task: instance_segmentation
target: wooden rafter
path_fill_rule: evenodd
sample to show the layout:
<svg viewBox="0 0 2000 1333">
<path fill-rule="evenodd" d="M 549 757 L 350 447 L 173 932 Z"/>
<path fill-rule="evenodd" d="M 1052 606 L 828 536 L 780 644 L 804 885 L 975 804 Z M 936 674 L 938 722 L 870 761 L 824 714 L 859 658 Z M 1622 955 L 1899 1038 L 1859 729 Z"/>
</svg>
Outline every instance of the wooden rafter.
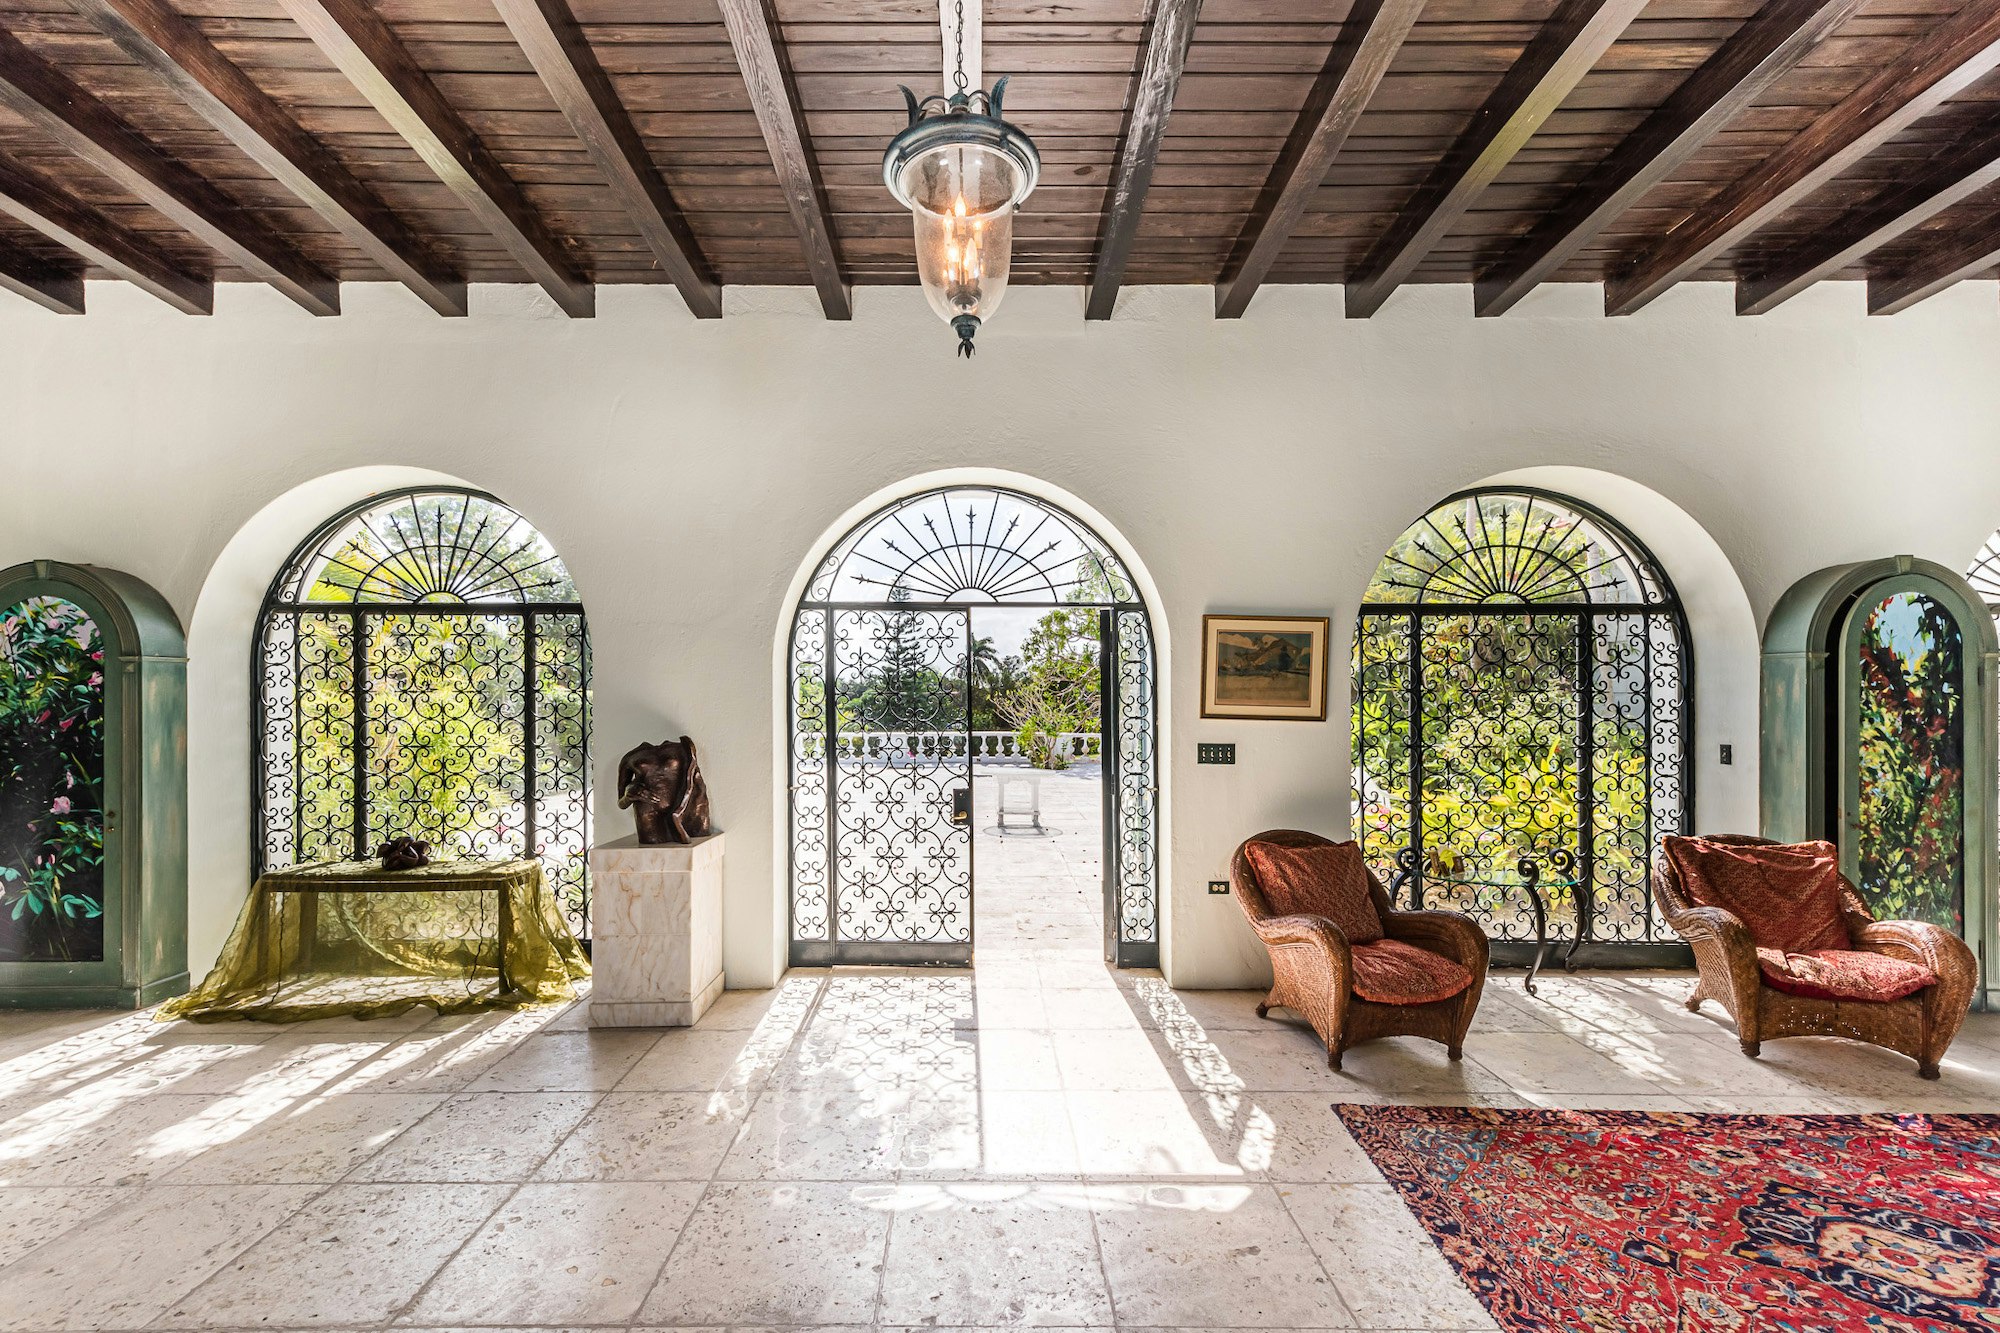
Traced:
<svg viewBox="0 0 2000 1333">
<path fill-rule="evenodd" d="M 1224 269 L 1216 290 L 1216 314 L 1220 319 L 1242 316 L 1299 222 L 1423 8 L 1425 0 L 1359 0 L 1351 10 Z"/>
<path fill-rule="evenodd" d="M 0 245 L 0 288 L 17 294 L 51 312 L 61 314 L 81 314 L 85 312 L 84 291 L 80 267 L 52 265 Z"/>
<path fill-rule="evenodd" d="M 363 252 L 440 314 L 462 317 L 466 312 L 465 282 L 318 141 L 211 44 L 192 22 L 155 0 L 70 0 L 72 7 L 106 33 L 124 53 L 159 76 L 180 99 Z"/>
<path fill-rule="evenodd" d="M 558 239 L 550 233 L 526 197 L 389 28 L 363 0 L 282 0 L 285 10 L 465 206 L 563 311 L 578 318 L 594 314 L 594 289 Z"/>
<path fill-rule="evenodd" d="M 2000 4 L 1973 4 L 1914 43 L 1901 59 L 1892 61 L 1771 156 L 1736 181 L 1624 275 L 1606 285 L 1606 313 L 1617 315 L 1633 313 L 1865 158 L 1869 154 L 2000 64 Z"/>
<path fill-rule="evenodd" d="M 827 319 L 851 319 L 851 300 L 830 224 L 821 174 L 805 125 L 790 64 L 767 0 L 719 0 L 731 43 Z"/>
<path fill-rule="evenodd" d="M 189 273 L 142 240 L 63 194 L 55 185 L 28 169 L 0 161 L 0 210 L 62 245 L 90 263 L 137 286 L 185 314 L 206 315 L 212 312 L 213 284 L 209 276 Z"/>
<path fill-rule="evenodd" d="M 1986 222 L 1969 233 L 1940 238 L 1898 272 L 1868 278 L 1868 308 L 1871 315 L 1897 314 L 1959 282 L 2000 267 L 2000 224 Z"/>
<path fill-rule="evenodd" d="M 1748 21 L 1592 173 L 1588 181 L 1532 232 L 1520 247 L 1475 282 L 1475 313 L 1483 317 L 1502 314 L 1553 273 L 1743 112 L 1777 80 L 1852 16 L 1862 0 L 1776 0 Z"/>
<path fill-rule="evenodd" d="M 1904 236 L 1932 218 L 2000 180 L 2000 131 L 1995 131 L 1963 151 L 1954 154 L 1881 202 L 1844 219 L 1794 256 L 1753 277 L 1740 280 L 1736 288 L 1739 314 L 1763 314 L 1808 287 L 1861 261 L 1881 247 Z"/>
<path fill-rule="evenodd" d="M 1126 116 L 1119 159 L 1106 206 L 1086 308 L 1086 319 L 1110 319 L 1141 219 L 1159 151 L 1203 0 L 1155 0 L 1145 54 Z"/>
<path fill-rule="evenodd" d="M 0 100 L 137 198 L 150 205 L 224 258 L 271 285 L 315 315 L 338 314 L 338 284 L 187 167 L 135 134 L 102 102 L 22 45 L 11 33 L 0 31 Z"/>
<path fill-rule="evenodd" d="M 1376 312 L 1516 155 L 1645 6 L 1645 0 L 1564 0 L 1480 110 L 1471 127 L 1462 135 L 1372 251 L 1346 287 L 1346 314 L 1365 318 Z"/>
<path fill-rule="evenodd" d="M 691 311 L 699 318 L 721 318 L 721 286 L 702 254 L 677 203 L 673 199 L 565 0 L 495 0 L 496 8 L 558 106 Z"/>
</svg>

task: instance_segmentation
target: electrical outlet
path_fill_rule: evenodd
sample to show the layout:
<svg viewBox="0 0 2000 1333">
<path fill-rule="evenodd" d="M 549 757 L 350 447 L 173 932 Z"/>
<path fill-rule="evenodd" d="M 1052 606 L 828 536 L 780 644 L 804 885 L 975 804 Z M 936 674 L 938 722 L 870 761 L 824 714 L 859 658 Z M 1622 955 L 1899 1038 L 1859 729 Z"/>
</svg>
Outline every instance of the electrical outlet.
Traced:
<svg viewBox="0 0 2000 1333">
<path fill-rule="evenodd" d="M 1236 746 L 1232 743 L 1197 743 L 1197 763 L 1205 764 L 1233 765 L 1236 760 L 1235 752 Z"/>
<path fill-rule="evenodd" d="M 1725 766 L 1733 766 L 1733 744 L 1721 744 L 1720 749 L 1720 763 Z"/>
<path fill-rule="evenodd" d="M 1208 884 L 1208 890 L 1211 895 L 1227 895 L 1230 891 L 1230 882 L 1226 880 L 1210 880 Z"/>
</svg>

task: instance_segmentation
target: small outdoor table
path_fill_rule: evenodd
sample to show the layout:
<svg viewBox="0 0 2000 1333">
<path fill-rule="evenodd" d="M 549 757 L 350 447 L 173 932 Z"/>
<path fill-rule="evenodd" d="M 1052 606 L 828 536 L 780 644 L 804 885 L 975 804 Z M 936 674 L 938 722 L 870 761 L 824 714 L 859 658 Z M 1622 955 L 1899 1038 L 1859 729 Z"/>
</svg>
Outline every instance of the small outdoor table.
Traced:
<svg viewBox="0 0 2000 1333">
<path fill-rule="evenodd" d="M 1558 850 L 1545 859 L 1550 875 L 1544 873 L 1544 862 L 1530 855 L 1517 859 L 1512 874 L 1502 871 L 1470 876 L 1419 875 L 1414 852 L 1407 849 L 1397 856 L 1398 871 L 1391 884 L 1392 901 L 1402 884 L 1410 884 L 1412 905 L 1422 908 L 1422 886 L 1426 881 L 1478 890 L 1523 891 L 1527 897 L 1535 925 L 1536 953 L 1524 980 L 1524 990 L 1531 995 L 1536 994 L 1535 980 L 1553 943 L 1548 937 L 1546 889 L 1568 889 L 1576 905 L 1576 929 L 1561 961 L 1565 970 L 1574 972 L 1577 947 L 1589 938 L 1594 910 L 1594 897 L 1588 883 L 1576 873 L 1574 856 L 1566 850 Z"/>
<path fill-rule="evenodd" d="M 380 1017 L 428 1004 L 442 1013 L 523 1007 L 575 998 L 573 982 L 589 975 L 589 964 L 536 860 L 458 860 L 390 872 L 377 861 L 319 862 L 270 871 L 258 879 L 213 970 L 198 989 L 162 1007 L 159 1017 L 204 1020 L 245 1017 L 281 1023 L 336 1016 Z"/>
</svg>

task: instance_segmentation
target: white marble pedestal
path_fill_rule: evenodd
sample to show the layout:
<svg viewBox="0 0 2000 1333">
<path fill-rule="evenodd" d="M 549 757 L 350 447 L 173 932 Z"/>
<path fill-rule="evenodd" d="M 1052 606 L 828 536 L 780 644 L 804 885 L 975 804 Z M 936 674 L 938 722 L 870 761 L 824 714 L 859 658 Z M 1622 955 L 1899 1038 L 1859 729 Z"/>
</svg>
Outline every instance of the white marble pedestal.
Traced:
<svg viewBox="0 0 2000 1333">
<path fill-rule="evenodd" d="M 589 1020 L 592 1027 L 658 1027 L 692 1025 L 723 990 L 722 925 L 723 835 L 719 832 L 685 845 L 640 846 L 634 835 L 592 849 L 592 979 Z"/>
</svg>

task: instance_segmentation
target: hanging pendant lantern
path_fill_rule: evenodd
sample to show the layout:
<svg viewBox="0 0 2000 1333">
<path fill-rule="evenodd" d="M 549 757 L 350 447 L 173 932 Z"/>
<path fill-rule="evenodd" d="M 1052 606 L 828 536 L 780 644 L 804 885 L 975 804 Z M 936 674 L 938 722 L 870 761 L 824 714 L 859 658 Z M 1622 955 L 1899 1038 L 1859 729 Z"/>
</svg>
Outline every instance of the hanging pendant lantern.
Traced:
<svg viewBox="0 0 2000 1333">
<path fill-rule="evenodd" d="M 954 93 L 921 99 L 904 86 L 911 124 L 890 142 L 884 158 L 884 180 L 892 194 L 913 213 L 919 277 L 930 305 L 960 335 L 959 355 L 972 356 L 974 335 L 1004 297 L 1010 269 L 1013 214 L 1038 181 L 1039 153 L 1027 135 L 1002 117 L 1002 100 L 1008 79 L 1002 78 L 989 90 L 967 90 L 961 54 Z"/>
</svg>

